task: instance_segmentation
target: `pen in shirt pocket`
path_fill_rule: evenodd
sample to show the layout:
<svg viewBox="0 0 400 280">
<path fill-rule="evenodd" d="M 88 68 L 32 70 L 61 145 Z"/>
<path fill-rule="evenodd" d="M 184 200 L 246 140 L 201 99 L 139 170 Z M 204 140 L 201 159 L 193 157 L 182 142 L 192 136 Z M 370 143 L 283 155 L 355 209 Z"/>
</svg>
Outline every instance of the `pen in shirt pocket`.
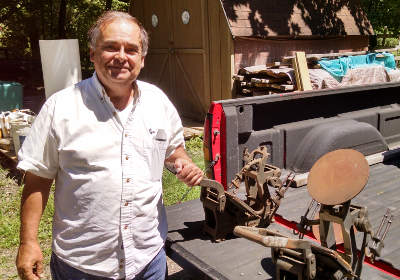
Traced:
<svg viewBox="0 0 400 280">
<path fill-rule="evenodd" d="M 167 140 L 167 136 L 165 130 L 163 129 L 158 129 L 157 133 L 155 137 L 155 140 L 160 141 L 166 142 L 165 141 Z"/>
</svg>

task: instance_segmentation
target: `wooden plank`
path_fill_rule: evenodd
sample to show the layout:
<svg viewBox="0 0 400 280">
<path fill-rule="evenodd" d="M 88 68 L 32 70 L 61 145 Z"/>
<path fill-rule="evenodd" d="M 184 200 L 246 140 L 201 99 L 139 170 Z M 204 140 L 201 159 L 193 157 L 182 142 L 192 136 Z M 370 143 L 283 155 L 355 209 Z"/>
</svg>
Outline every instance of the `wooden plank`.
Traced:
<svg viewBox="0 0 400 280">
<path fill-rule="evenodd" d="M 400 50 L 400 46 L 398 46 L 394 48 L 384 49 L 380 49 L 374 51 L 376 52 L 395 52 Z"/>
<path fill-rule="evenodd" d="M 306 55 L 306 59 L 313 60 L 320 60 L 321 58 L 328 57 L 335 57 L 348 56 L 359 55 L 363 55 L 369 53 L 366 51 L 358 51 L 356 52 L 351 52 L 335 53 L 317 54 L 308 54 Z M 285 62 L 290 62 L 296 56 L 285 56 L 281 59 Z"/>
<path fill-rule="evenodd" d="M 0 149 L 8 151 L 11 151 L 13 143 L 11 139 L 12 138 L 0 138 Z"/>
<path fill-rule="evenodd" d="M 305 59 L 313 61 L 318 60 L 322 58 L 343 57 L 341 56 L 352 56 L 363 55 L 368 54 L 368 51 L 358 51 L 354 52 L 350 52 L 336 53 L 316 54 L 307 54 Z M 375 52 L 394 52 L 400 50 L 400 46 L 397 46 L 399 47 L 384 49 L 379 49 L 373 51 Z M 282 61 L 286 62 L 286 63 L 291 61 L 295 56 L 284 56 L 283 58 L 282 56 Z"/>
<path fill-rule="evenodd" d="M 271 85 L 275 88 L 279 89 L 283 91 L 293 91 L 294 89 L 294 85 L 280 84 L 282 85 L 273 85 L 275 84 Z"/>
<path fill-rule="evenodd" d="M 277 62 L 274 62 L 270 63 L 266 63 L 266 67 L 269 68 L 274 68 L 287 67 L 291 67 L 291 64 L 289 63 Z"/>
<path fill-rule="evenodd" d="M 292 60 L 292 64 L 295 75 L 297 88 L 298 91 L 303 91 L 302 84 L 301 85 L 300 75 L 298 70 L 299 66 L 298 67 L 296 58 L 293 58 Z"/>
<path fill-rule="evenodd" d="M 234 81 L 244 81 L 244 76 L 242 75 L 233 75 L 232 78 Z"/>
<path fill-rule="evenodd" d="M 280 83 L 291 82 L 286 80 L 288 79 L 271 78 L 266 79 L 262 78 L 251 78 L 251 82 L 253 83 L 268 84 L 276 83 Z"/>
<path fill-rule="evenodd" d="M 203 97 L 205 101 L 204 114 L 207 113 L 211 103 L 211 95 L 210 72 L 210 63 L 209 59 L 210 49 L 209 40 L 210 36 L 209 31 L 209 23 L 208 19 L 209 17 L 208 4 L 208 0 L 202 0 L 201 3 L 201 13 L 202 31 L 204 35 L 203 38 L 203 47 L 204 53 L 202 56 L 204 65 L 203 68 L 203 73 L 204 77 L 203 82 L 204 86 Z M 205 114 L 203 117 L 204 118 Z"/>
<path fill-rule="evenodd" d="M 312 90 L 312 87 L 308 69 L 306 57 L 304 52 L 296 52 L 295 65 L 294 65 L 296 69 L 295 74 L 296 72 L 296 81 L 299 81 L 301 85 L 301 90 L 303 91 Z"/>
<path fill-rule="evenodd" d="M 219 7 L 218 12 L 219 10 L 220 40 L 221 78 L 221 94 L 222 99 L 228 99 L 232 98 L 233 81 L 231 78 L 234 74 L 234 64 L 233 53 L 234 55 L 233 46 L 233 41 L 229 26 L 223 10 L 220 1 L 215 1 Z"/>
</svg>

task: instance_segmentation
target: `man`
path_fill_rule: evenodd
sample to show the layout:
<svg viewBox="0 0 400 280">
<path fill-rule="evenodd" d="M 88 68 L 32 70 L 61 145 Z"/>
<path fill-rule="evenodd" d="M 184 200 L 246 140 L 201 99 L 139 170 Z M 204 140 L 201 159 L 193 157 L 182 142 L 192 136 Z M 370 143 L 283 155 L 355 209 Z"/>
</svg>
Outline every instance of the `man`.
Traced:
<svg viewBox="0 0 400 280">
<path fill-rule="evenodd" d="M 107 12 L 99 18 L 89 32 L 91 60 L 94 64 L 95 72 L 92 77 L 57 93 L 48 99 L 35 121 L 30 133 L 19 153 L 19 168 L 26 170 L 25 185 L 22 195 L 20 245 L 16 263 L 21 279 L 39 279 L 43 270 L 41 253 L 37 239 L 39 221 L 48 199 L 51 183 L 55 178 L 55 211 L 53 221 L 53 232 L 51 270 L 53 279 L 164 279 L 166 260 L 164 246 L 167 230 L 165 210 L 163 205 L 161 180 L 164 161 L 174 164 L 179 179 L 191 186 L 199 183 L 203 175 L 202 171 L 194 165 L 185 152 L 181 122 L 175 109 L 162 91 L 152 85 L 136 80 L 143 65 L 148 46 L 147 33 L 139 22 L 128 14 L 120 12 Z"/>
</svg>

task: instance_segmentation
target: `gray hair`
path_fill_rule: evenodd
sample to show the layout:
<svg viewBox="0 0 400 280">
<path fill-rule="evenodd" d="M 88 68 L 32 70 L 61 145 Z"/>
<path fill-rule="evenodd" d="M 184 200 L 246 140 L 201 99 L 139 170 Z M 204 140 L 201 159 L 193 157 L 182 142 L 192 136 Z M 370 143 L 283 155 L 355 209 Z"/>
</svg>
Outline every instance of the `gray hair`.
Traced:
<svg viewBox="0 0 400 280">
<path fill-rule="evenodd" d="M 123 20 L 134 23 L 139 26 L 140 32 L 141 43 L 142 51 L 142 55 L 146 57 L 149 43 L 149 38 L 148 34 L 138 19 L 125 12 L 117 11 L 107 11 L 103 13 L 91 27 L 88 32 L 89 45 L 91 49 L 95 49 L 97 40 L 100 34 L 101 28 L 114 21 L 119 20 Z"/>
</svg>

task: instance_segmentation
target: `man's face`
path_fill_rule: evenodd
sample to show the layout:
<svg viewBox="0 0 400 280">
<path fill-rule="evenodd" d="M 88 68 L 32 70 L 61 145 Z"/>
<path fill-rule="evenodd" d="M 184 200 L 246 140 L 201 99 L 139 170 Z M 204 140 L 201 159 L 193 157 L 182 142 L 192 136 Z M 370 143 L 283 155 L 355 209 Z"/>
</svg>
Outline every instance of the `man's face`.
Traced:
<svg viewBox="0 0 400 280">
<path fill-rule="evenodd" d="M 97 40 L 95 49 L 90 49 L 90 58 L 94 65 L 97 75 L 104 86 L 110 88 L 115 85 L 126 85 L 130 84 L 136 79 L 144 65 L 144 58 L 142 55 L 142 51 L 139 26 L 132 22 L 121 20 L 116 20 L 103 27 Z"/>
</svg>

